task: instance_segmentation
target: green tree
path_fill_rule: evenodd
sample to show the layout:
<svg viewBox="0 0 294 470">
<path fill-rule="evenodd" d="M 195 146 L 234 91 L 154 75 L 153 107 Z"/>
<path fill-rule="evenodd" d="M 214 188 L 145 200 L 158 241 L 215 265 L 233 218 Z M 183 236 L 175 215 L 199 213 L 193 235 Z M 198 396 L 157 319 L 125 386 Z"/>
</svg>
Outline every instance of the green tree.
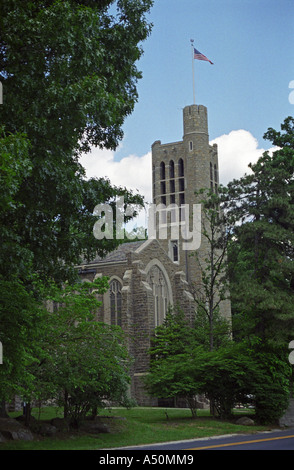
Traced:
<svg viewBox="0 0 294 470">
<path fill-rule="evenodd" d="M 150 351 L 151 357 L 149 373 L 145 380 L 147 390 L 152 396 L 164 398 L 178 398 L 185 399 L 192 413 L 192 417 L 196 418 L 199 396 L 205 396 L 213 405 L 211 411 L 213 415 L 222 419 L 232 419 L 234 406 L 242 404 L 246 406 L 250 403 L 255 409 L 256 420 L 261 424 L 276 423 L 283 414 L 288 404 L 292 368 L 285 360 L 285 355 L 282 350 L 265 347 L 260 341 L 254 343 L 246 341 L 230 341 L 216 349 L 210 350 L 197 342 L 197 333 L 184 320 L 180 315 L 170 316 L 165 324 L 157 329 L 153 345 Z"/>
<path fill-rule="evenodd" d="M 92 214 L 94 207 L 101 202 L 110 201 L 118 194 L 125 196 L 126 203 L 143 203 L 142 198 L 122 188 L 112 188 L 107 180 L 97 180 L 85 181 L 84 170 L 79 162 L 79 156 L 94 146 L 115 149 L 122 136 L 122 125 L 126 117 L 132 112 L 138 97 L 136 85 L 141 76 L 136 64 L 142 53 L 141 44 L 151 31 L 146 16 L 152 4 L 151 0 L 121 0 L 63 1 L 59 0 L 37 1 L 9 0 L 0 2 L 0 77 L 3 84 L 3 104 L 0 108 L 0 119 L 8 134 L 25 133 L 30 144 L 29 154 L 31 171 L 22 180 L 15 195 L 19 207 L 11 214 L 8 210 L 2 224 L 13 226 L 15 237 L 23 248 L 32 253 L 33 269 L 43 276 L 63 280 L 71 274 L 70 269 L 74 264 L 79 264 L 81 254 L 91 256 L 100 248 L 104 253 L 114 248 L 116 239 L 102 245 L 93 238 L 92 229 L 95 221 Z"/>
<path fill-rule="evenodd" d="M 247 405 L 250 400 L 248 397 L 252 392 L 252 387 L 251 376 L 256 367 L 255 362 L 249 358 L 242 345 L 232 342 L 224 347 L 208 352 L 204 361 L 200 365 L 197 361 L 198 374 L 202 376 L 203 383 L 203 387 L 202 391 L 213 405 L 212 414 L 222 419 L 231 419 L 233 415 L 233 408 L 238 404 L 242 404 Z"/>
<path fill-rule="evenodd" d="M 278 424 L 278 420 L 282 417 L 288 406 L 289 402 L 289 397 L 291 392 L 292 368 L 287 359 L 287 355 L 282 348 L 278 348 L 268 347 L 261 344 L 260 346 L 251 351 L 251 356 L 257 365 L 251 377 L 251 392 L 253 395 L 253 403 L 255 410 L 256 420 L 262 424 L 269 423 L 274 423 Z"/>
<path fill-rule="evenodd" d="M 24 277 L 30 269 L 30 263 L 32 259 L 31 253 L 21 242 L 21 235 L 17 236 L 16 232 L 20 233 L 21 229 L 16 215 L 18 211 L 23 210 L 23 205 L 18 199 L 17 194 L 22 183 L 30 174 L 32 169 L 29 156 L 29 142 L 24 134 L 5 134 L 3 127 L 0 130 L 0 185 L 1 189 L 0 202 L 0 233 L 1 243 L 0 266 L 0 273 L 5 273 L 5 279 L 20 276 Z"/>
<path fill-rule="evenodd" d="M 274 145 L 280 147 L 271 155 L 267 152 L 254 164 L 249 165 L 253 172 L 228 184 L 225 204 L 228 217 L 233 217 L 235 224 L 229 249 L 230 269 L 230 286 L 232 301 L 235 338 L 255 336 L 266 342 L 288 348 L 289 341 L 294 337 L 294 237 L 294 136 L 294 119 L 288 117 L 281 126 L 282 132 L 278 132 L 271 129 L 265 134 L 265 138 L 270 139 Z"/>
<path fill-rule="evenodd" d="M 38 360 L 30 367 L 30 372 L 35 378 L 31 388 L 26 390 L 24 397 L 26 402 L 30 402 L 33 398 L 42 400 L 53 399 L 64 408 L 64 415 L 77 423 L 89 413 L 105 406 L 106 401 L 114 401 L 120 404 L 129 405 L 130 401 L 127 394 L 129 382 L 128 368 L 130 363 L 122 331 L 119 327 L 113 327 L 97 321 L 96 315 L 101 303 L 96 296 L 108 290 L 108 282 L 106 277 L 91 282 L 79 283 L 75 285 L 66 285 L 61 289 L 53 285 L 50 294 L 47 299 L 55 308 L 46 314 L 46 328 L 39 339 L 42 347 Z"/>
<path fill-rule="evenodd" d="M 205 358 L 205 353 L 202 346 L 199 346 L 194 339 L 194 331 L 188 323 L 181 311 L 169 312 L 168 313 L 163 324 L 156 328 L 152 343 L 150 350 L 150 369 L 145 381 L 146 388 L 150 395 L 161 398 L 178 398 L 185 399 L 192 413 L 192 417 L 196 418 L 197 408 L 197 396 L 203 388 L 203 381 L 201 375 L 197 374 L 198 370 L 195 366 L 195 356 L 200 364 Z"/>
<path fill-rule="evenodd" d="M 189 349 L 193 336 L 193 330 L 187 321 L 182 311 L 177 309 L 173 310 L 170 309 L 167 313 L 163 323 L 157 327 L 151 340 L 151 344 L 150 353 L 151 361 L 176 355 Z"/>
<path fill-rule="evenodd" d="M 220 417 L 229 419 L 236 403 L 247 403 L 249 396 L 255 408 L 256 418 L 260 423 L 275 422 L 280 418 L 287 407 L 289 397 L 292 368 L 288 361 L 288 345 L 294 334 L 293 287 L 293 229 L 294 163 L 293 140 L 294 120 L 288 117 L 282 126 L 282 133 L 270 129 L 264 137 L 271 138 L 274 145 L 279 147 L 271 157 L 267 151 L 255 165 L 250 165 L 253 173 L 230 183 L 227 188 L 220 188 L 219 193 L 204 201 L 210 223 L 205 234 L 209 248 L 206 263 L 202 268 L 203 289 L 197 297 L 198 313 L 195 324 L 195 330 L 175 316 L 170 319 L 155 333 L 155 345 L 151 351 L 151 367 L 147 382 L 150 392 L 156 396 L 186 396 L 204 393 L 214 405 Z M 233 336 L 236 341 L 216 341 L 215 323 L 218 303 L 222 296 L 218 282 L 222 280 L 225 254 L 228 245 L 230 290 L 233 310 Z M 223 237 L 219 223 L 224 221 L 225 232 Z M 206 338 L 213 336 L 213 343 Z"/>
<path fill-rule="evenodd" d="M 254 164 L 249 165 L 251 172 L 241 178 L 230 183 L 224 191 L 226 202 L 224 203 L 227 216 L 234 221 L 228 253 L 229 261 L 230 288 L 232 303 L 234 338 L 238 341 L 245 339 L 251 346 L 252 353 L 260 364 L 260 374 L 254 385 L 256 415 L 260 421 L 276 419 L 286 406 L 289 395 L 289 377 L 288 346 L 294 335 L 294 254 L 293 250 L 294 216 L 294 118 L 288 117 L 281 126 L 281 132 L 270 128 L 263 137 L 270 140 L 276 149 L 271 156 L 268 151 Z"/>
<path fill-rule="evenodd" d="M 3 363 L 0 367 L 0 401 L 7 401 L 15 394 L 23 396 L 26 390 L 33 386 L 34 379 L 33 375 L 29 372 L 31 366 L 37 361 L 39 356 L 42 352 L 42 345 L 40 342 L 40 336 L 44 330 L 44 322 L 45 310 L 43 305 L 34 297 L 34 293 L 30 290 L 18 278 L 14 279 L 4 280 L 0 278 L 0 289 L 1 293 L 0 312 L 0 338 L 3 348 Z"/>
<path fill-rule="evenodd" d="M 201 256 L 198 251 L 193 253 L 199 268 L 199 279 L 189 284 L 196 304 L 195 325 L 199 341 L 211 351 L 227 341 L 231 332 L 231 326 L 228 318 L 225 318 L 222 311 L 222 303 L 229 299 L 229 285 L 227 271 L 227 250 L 229 239 L 228 220 L 223 215 L 219 195 L 209 190 L 204 189 L 195 194 L 202 206 L 202 219 L 201 242 L 205 249 L 205 256 Z"/>
<path fill-rule="evenodd" d="M 3 364 L 2 370 L 6 385 L 2 395 L 15 390 L 15 384 L 25 383 L 24 376 L 26 369 L 17 366 L 24 363 L 18 359 L 22 353 L 23 361 L 33 356 L 28 339 L 37 333 L 37 323 L 33 320 L 39 309 L 40 294 L 33 285 L 32 279 L 35 272 L 44 282 L 74 280 L 77 274 L 75 266 L 97 254 L 103 255 L 117 246 L 119 239 L 96 241 L 93 235 L 93 209 L 98 203 L 114 204 L 116 196 L 123 196 L 126 204 L 143 205 L 143 197 L 120 187 L 113 187 L 106 178 L 86 180 L 84 170 L 79 161 L 80 154 L 90 150 L 91 146 L 115 149 L 122 136 L 122 125 L 126 117 L 131 113 L 138 98 L 136 86 L 141 76 L 136 64 L 143 51 L 141 44 L 151 31 L 146 16 L 152 4 L 151 0 L 84 0 L 48 0 L 44 1 L 0 0 L 0 79 L 3 86 L 3 103 L 0 107 L 1 132 L 0 137 L 0 173 L 1 195 L 0 233 L 1 237 L 0 280 L 3 291 L 0 320 L 0 333 L 4 348 L 4 360 L 8 368 Z"/>
<path fill-rule="evenodd" d="M 212 414 L 223 419 L 228 419 L 232 417 L 232 409 L 238 403 L 248 403 L 248 394 L 252 393 L 252 373 L 256 368 L 255 362 L 248 356 L 248 352 L 243 345 L 227 342 L 220 347 L 211 349 L 199 339 L 198 327 L 193 328 L 185 319 L 181 312 L 169 313 L 164 323 L 156 329 L 154 338 L 150 353 L 151 358 L 149 374 L 146 378 L 146 388 L 152 396 L 167 398 L 178 398 L 185 399 L 191 411 L 193 419 L 197 414 L 199 396 L 205 396 L 213 405 L 211 410 Z"/>
</svg>

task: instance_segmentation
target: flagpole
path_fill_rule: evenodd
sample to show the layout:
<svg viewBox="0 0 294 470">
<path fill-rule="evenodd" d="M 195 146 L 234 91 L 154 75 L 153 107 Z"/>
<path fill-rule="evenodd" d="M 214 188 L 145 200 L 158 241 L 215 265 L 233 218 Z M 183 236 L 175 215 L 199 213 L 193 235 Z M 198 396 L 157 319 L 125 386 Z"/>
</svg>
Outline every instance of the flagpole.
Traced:
<svg viewBox="0 0 294 470">
<path fill-rule="evenodd" d="M 195 99 L 195 73 L 194 56 L 194 41 L 193 39 L 189 40 L 191 41 L 192 60 L 192 66 L 193 82 L 193 103 L 196 104 Z"/>
</svg>

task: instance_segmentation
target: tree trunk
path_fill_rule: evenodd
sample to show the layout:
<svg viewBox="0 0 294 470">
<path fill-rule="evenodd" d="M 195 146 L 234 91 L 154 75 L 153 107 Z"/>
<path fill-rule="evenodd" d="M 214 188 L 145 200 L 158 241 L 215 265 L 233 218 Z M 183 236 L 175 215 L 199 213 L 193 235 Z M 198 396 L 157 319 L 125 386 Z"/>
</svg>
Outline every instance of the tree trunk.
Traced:
<svg viewBox="0 0 294 470">
<path fill-rule="evenodd" d="M 68 416 L 68 393 L 66 389 L 64 392 L 64 418 L 66 419 Z"/>
<path fill-rule="evenodd" d="M 30 403 L 26 403 L 24 408 L 25 414 L 24 412 L 25 416 L 25 426 L 29 427 L 31 414 L 31 405 Z"/>
<path fill-rule="evenodd" d="M 3 399 L 3 401 L 1 401 L 0 406 L 0 417 L 3 418 L 7 418 L 9 417 L 6 411 L 6 403 Z"/>
</svg>

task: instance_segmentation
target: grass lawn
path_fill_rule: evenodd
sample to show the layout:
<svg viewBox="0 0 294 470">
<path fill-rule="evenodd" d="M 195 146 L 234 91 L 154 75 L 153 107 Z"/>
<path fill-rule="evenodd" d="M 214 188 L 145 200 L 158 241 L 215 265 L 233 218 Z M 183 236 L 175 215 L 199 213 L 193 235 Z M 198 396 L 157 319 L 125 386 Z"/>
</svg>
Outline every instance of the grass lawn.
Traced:
<svg viewBox="0 0 294 470">
<path fill-rule="evenodd" d="M 149 408 L 138 407 L 128 410 L 121 408 L 103 411 L 101 415 L 105 416 L 105 423 L 110 426 L 111 433 L 92 435 L 73 430 L 67 434 L 57 434 L 53 437 L 47 438 L 36 437 L 35 441 L 12 441 L 0 444 L 0 450 L 89 450 L 138 445 L 158 442 L 182 440 L 234 433 L 249 433 L 271 429 L 270 427 L 260 426 L 244 426 L 212 418 L 207 410 L 199 410 L 197 419 L 192 419 L 190 410 L 186 409 L 160 408 Z M 43 408 L 40 419 L 47 420 L 58 416 L 56 408 Z M 33 415 L 38 418 L 38 410 L 34 410 Z M 236 412 L 236 420 L 242 413 Z M 18 416 L 15 412 L 11 417 Z"/>
</svg>

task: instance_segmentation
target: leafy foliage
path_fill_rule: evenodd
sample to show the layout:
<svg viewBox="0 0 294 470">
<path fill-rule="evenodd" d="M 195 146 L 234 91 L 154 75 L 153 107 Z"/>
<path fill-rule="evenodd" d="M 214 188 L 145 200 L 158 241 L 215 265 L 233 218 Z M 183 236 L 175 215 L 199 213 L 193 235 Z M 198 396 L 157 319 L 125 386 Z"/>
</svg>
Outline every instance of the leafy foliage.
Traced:
<svg viewBox="0 0 294 470">
<path fill-rule="evenodd" d="M 128 369 L 129 360 L 123 334 L 120 328 L 111 326 L 97 321 L 97 311 L 102 303 L 96 298 L 108 289 L 108 282 L 106 277 L 93 281 L 71 285 L 67 285 L 62 289 L 53 284 L 48 295 L 46 286 L 43 296 L 49 302 L 42 318 L 42 327 L 36 340 L 37 345 L 35 359 L 27 368 L 27 373 L 35 380 L 21 392 L 26 402 L 30 402 L 34 399 L 48 400 L 53 399 L 63 408 L 66 416 L 77 422 L 91 410 L 96 412 L 98 408 L 102 408 L 108 400 L 126 405 L 130 403 L 127 394 L 129 380 Z"/>
<path fill-rule="evenodd" d="M 255 165 L 250 165 L 252 173 L 228 184 L 225 207 L 228 216 L 234 220 L 235 224 L 229 249 L 230 271 L 230 284 L 235 326 L 235 333 L 238 337 L 254 335 L 265 341 L 269 341 L 275 346 L 279 344 L 285 346 L 294 336 L 293 284 L 294 276 L 293 236 L 294 232 L 294 149 L 293 144 L 294 122 L 293 118 L 287 118 L 282 126 L 283 133 L 269 130 L 264 137 L 273 139 L 273 145 L 282 146 L 271 155 L 266 151 Z"/>
<path fill-rule="evenodd" d="M 0 230 L 1 244 L 0 267 L 0 273 L 5 273 L 5 278 L 13 277 L 14 279 L 19 275 L 23 277 L 27 274 L 32 256 L 29 250 L 21 243 L 21 235 L 16 234 L 21 232 L 20 222 L 16 216 L 17 212 L 24 210 L 23 204 L 18 200 L 17 194 L 22 183 L 30 174 L 32 169 L 29 156 L 29 143 L 25 135 L 18 133 L 14 135 L 5 133 L 4 128 L 0 128 L 0 185 L 1 189 L 0 202 Z"/>
<path fill-rule="evenodd" d="M 252 391 L 254 398 L 253 402 L 255 409 L 256 420 L 261 423 L 277 422 L 281 417 L 288 407 L 291 385 L 292 375 L 292 368 L 288 361 L 286 356 L 281 348 L 272 348 L 262 347 L 251 353 L 258 366 L 257 370 L 252 376 Z"/>
<path fill-rule="evenodd" d="M 151 395 L 166 398 L 182 398 L 186 400 L 192 412 L 192 416 L 196 416 L 197 403 L 196 396 L 200 391 L 203 382 L 200 376 L 196 378 L 197 372 L 193 361 L 196 355 L 201 362 L 204 352 L 202 346 L 196 347 L 193 335 L 194 331 L 188 323 L 181 311 L 177 311 L 168 313 L 163 324 L 156 328 L 155 333 L 150 350 L 150 370 L 145 380 L 146 388 Z"/>
<path fill-rule="evenodd" d="M 230 334 L 230 325 L 228 320 L 222 315 L 222 302 L 229 298 L 229 287 L 227 271 L 227 248 L 229 240 L 229 233 L 225 219 L 220 208 L 219 195 L 210 190 L 203 189 L 197 192 L 196 196 L 199 200 L 202 206 L 202 228 L 201 232 L 202 242 L 202 246 L 205 246 L 205 254 L 202 258 L 197 251 L 193 253 L 200 273 L 199 278 L 190 282 L 190 288 L 193 294 L 197 309 L 195 322 L 198 324 L 197 329 L 200 335 L 202 329 L 202 340 L 203 344 L 208 342 L 210 351 L 220 346 L 220 342 L 226 341 Z"/>
<path fill-rule="evenodd" d="M 45 310 L 43 306 L 37 301 L 32 291 L 28 291 L 27 287 L 19 279 L 7 280 L 0 279 L 1 300 L 0 305 L 0 340 L 3 346 L 3 363 L 0 368 L 0 400 L 5 400 L 10 399 L 13 394 L 23 395 L 25 390 L 31 388 L 34 381 L 34 377 L 29 371 L 30 366 L 35 362 L 42 351 L 42 346 L 39 341 L 41 332 L 43 331 Z"/>
<path fill-rule="evenodd" d="M 195 416 L 197 403 L 194 395 L 205 394 L 216 409 L 220 417 L 226 419 L 231 417 L 232 409 L 237 403 L 247 404 L 251 402 L 255 409 L 256 418 L 260 423 L 277 422 L 287 407 L 291 386 L 292 368 L 287 359 L 288 343 L 294 336 L 293 284 L 294 274 L 293 240 L 294 226 L 293 198 L 294 194 L 294 150 L 293 143 L 294 119 L 289 117 L 282 125 L 282 134 L 271 129 L 265 134 L 278 148 L 271 157 L 267 151 L 254 165 L 250 165 L 252 173 L 230 183 L 227 188 L 220 187 L 218 194 L 211 194 L 203 201 L 205 218 L 204 235 L 208 248 L 206 264 L 200 267 L 203 284 L 200 291 L 195 293 L 197 312 L 193 329 L 178 315 L 168 316 L 163 326 L 157 329 L 152 347 L 150 373 L 146 380 L 148 392 L 161 397 L 182 397 L 194 399 L 191 409 Z M 227 247 L 229 258 L 229 277 L 233 316 L 233 341 L 229 339 L 218 319 L 218 303 L 226 295 L 227 279 L 223 280 Z"/>
<path fill-rule="evenodd" d="M 122 124 L 133 109 L 138 97 L 136 86 L 141 74 L 135 65 L 143 51 L 141 45 L 151 31 L 145 16 L 152 5 L 152 0 L 80 0 L 55 0 L 37 1 L 9 0 L 0 2 L 0 77 L 3 88 L 3 104 L 0 108 L 0 172 L 1 198 L 0 233 L 1 237 L 0 276 L 2 300 L 0 312 L 0 337 L 4 351 L 4 363 L 0 371 L 2 399 L 17 391 L 24 397 L 52 396 L 58 383 L 48 381 L 49 363 L 53 367 L 53 357 L 48 354 L 54 351 L 47 334 L 49 327 L 55 341 L 55 354 L 62 352 L 64 336 L 58 337 L 67 320 L 53 315 L 47 319 L 42 303 L 43 284 L 75 282 L 77 274 L 76 266 L 98 254 L 102 256 L 117 246 L 120 240 L 95 240 L 92 228 L 96 220 L 92 213 L 98 203 L 114 204 L 116 196 L 124 196 L 125 204 L 144 205 L 143 197 L 122 187 L 113 187 L 107 178 L 86 180 L 84 170 L 79 161 L 80 153 L 89 151 L 92 146 L 115 149 L 123 135 Z M 89 298 L 79 290 L 80 298 L 64 290 L 64 300 L 72 299 L 67 306 L 68 319 L 79 310 L 78 325 L 68 333 L 68 352 L 73 370 L 63 377 L 76 383 L 69 387 L 72 397 L 80 391 L 85 391 L 85 382 L 78 382 L 74 370 L 80 368 L 82 363 L 75 348 L 78 334 L 86 333 L 87 343 L 80 343 L 84 360 L 92 361 L 88 368 L 83 363 L 83 370 L 95 369 L 95 359 L 107 357 L 101 353 L 103 342 L 112 349 L 113 358 L 120 357 L 120 335 L 104 326 L 86 321 L 84 309 L 90 309 Z M 104 384 L 106 397 L 109 384 L 117 390 L 126 377 L 123 367 L 119 368 L 113 359 L 113 367 L 101 369 L 101 386 L 96 382 L 97 391 Z M 54 362 L 61 367 L 63 354 Z M 88 376 L 89 388 L 95 382 Z M 93 346 L 96 337 L 97 349 Z"/>
<path fill-rule="evenodd" d="M 135 65 L 142 53 L 142 49 L 138 44 L 148 36 L 150 29 L 145 16 L 152 4 L 149 0 L 134 1 L 130 0 L 88 1 L 61 0 L 35 1 L 20 1 L 10 0 L 1 3 L 1 25 L 0 50 L 1 72 L 5 98 L 2 115 L 9 131 L 14 132 L 21 129 L 25 126 L 32 145 L 39 144 L 48 153 L 38 152 L 45 165 L 48 156 L 59 159 L 66 158 L 64 151 L 75 149 L 77 145 L 84 150 L 93 145 L 115 149 L 122 136 L 121 126 L 125 117 L 132 112 L 137 97 L 136 82 L 141 76 Z"/>
<path fill-rule="evenodd" d="M 157 328 L 153 345 L 150 350 L 151 360 L 149 373 L 145 381 L 148 392 L 153 396 L 165 398 L 178 398 L 185 399 L 191 411 L 193 417 L 197 416 L 198 396 L 204 396 L 212 403 L 217 416 L 223 419 L 231 419 L 234 406 L 242 404 L 254 406 L 256 419 L 261 423 L 274 423 L 280 418 L 287 407 L 289 396 L 290 382 L 292 370 L 281 351 L 269 349 L 260 343 L 236 342 L 232 341 L 212 350 L 199 344 L 197 329 L 193 330 L 189 325 L 185 324 L 181 315 L 175 314 L 173 319 L 171 313 L 168 319 L 162 326 Z"/>
<path fill-rule="evenodd" d="M 141 76 L 135 64 L 143 52 L 140 43 L 149 35 L 150 27 L 145 17 L 153 3 L 149 0 L 87 1 L 62 0 L 35 1 L 9 0 L 1 3 L 0 34 L 0 77 L 3 84 L 4 103 L 0 108 L 0 116 L 7 135 L 25 134 L 30 145 L 28 154 L 30 171 L 23 174 L 14 193 L 15 206 L 13 211 L 7 211 L 2 225 L 10 225 L 19 246 L 31 253 L 32 269 L 42 275 L 43 279 L 51 278 L 62 281 L 73 277 L 72 266 L 80 264 L 82 256 L 91 257 L 98 252 L 104 254 L 117 246 L 118 240 L 105 240 L 102 247 L 94 237 L 92 231 L 95 220 L 93 216 L 94 207 L 99 203 L 110 202 L 118 195 L 124 195 L 126 204 L 143 204 L 143 198 L 123 188 L 112 187 L 107 179 L 93 179 L 86 182 L 83 168 L 79 162 L 80 153 L 89 151 L 92 146 L 115 149 L 122 137 L 122 125 L 125 119 L 132 111 L 138 96 L 136 85 Z M 9 180 L 2 181 L 4 194 Z"/>
</svg>

